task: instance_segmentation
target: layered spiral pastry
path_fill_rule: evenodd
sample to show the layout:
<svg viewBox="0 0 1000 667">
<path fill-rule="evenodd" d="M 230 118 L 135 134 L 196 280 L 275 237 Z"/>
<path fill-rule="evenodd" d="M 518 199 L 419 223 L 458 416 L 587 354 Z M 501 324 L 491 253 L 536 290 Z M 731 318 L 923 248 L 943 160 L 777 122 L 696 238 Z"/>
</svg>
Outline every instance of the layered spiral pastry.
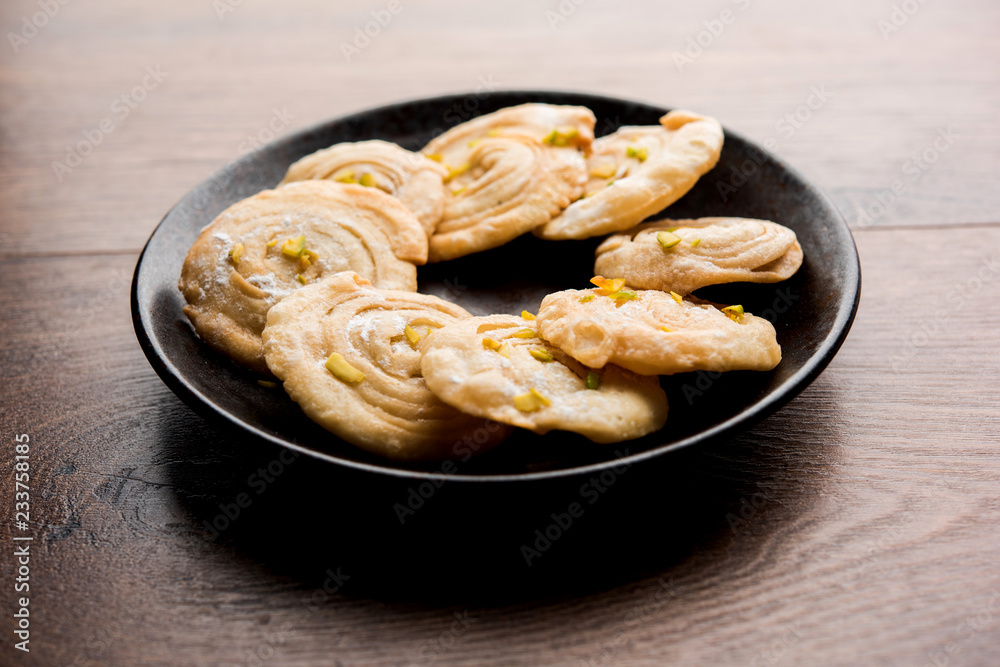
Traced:
<svg viewBox="0 0 1000 667">
<path fill-rule="evenodd" d="M 396 459 L 427 460 L 454 457 L 463 443 L 471 440 L 481 452 L 504 440 L 510 429 L 461 412 L 440 401 L 428 388 L 421 374 L 421 356 L 416 348 L 431 332 L 471 316 L 464 309 L 436 297 L 411 292 L 376 289 L 354 272 L 342 272 L 290 295 L 269 311 L 262 339 L 268 367 L 283 382 L 286 392 L 310 418 L 341 438 L 372 453 Z"/>
<path fill-rule="evenodd" d="M 557 347 L 539 337 L 533 320 L 503 314 L 459 320 L 432 333 L 421 345 L 423 375 L 430 389 L 444 401 L 464 412 L 530 430 L 542 434 L 554 429 L 576 432 L 596 442 L 605 443 L 636 438 L 661 428 L 667 417 L 667 398 L 655 378 L 639 376 L 616 366 L 607 366 L 600 370 L 586 367 Z"/>
<path fill-rule="evenodd" d="M 672 291 L 685 295 L 702 287 L 733 282 L 774 283 L 790 278 L 802 264 L 803 252 L 794 232 L 788 228 L 770 221 L 740 218 L 703 218 L 694 220 L 667 220 L 644 224 L 608 238 L 596 250 L 595 274 L 625 279 L 628 285 L 639 288 Z"/>
<path fill-rule="evenodd" d="M 453 159 L 461 150 L 462 146 L 485 137 L 503 134 L 516 134 L 530 137 L 549 146 L 577 150 L 589 155 L 594 137 L 595 117 L 592 111 L 580 106 L 527 103 L 501 109 L 497 111 L 479 116 L 451 128 L 428 143 L 421 152 L 435 156 L 440 156 L 451 165 L 461 164 Z"/>
<path fill-rule="evenodd" d="M 621 279 L 612 280 L 596 277 L 597 288 L 586 290 L 566 290 L 547 295 L 543 300 L 537 316 L 538 330 L 543 337 L 582 363 L 595 368 L 614 364 L 644 375 L 665 375 L 694 371 L 771 370 L 779 363 L 781 355 L 774 327 L 766 320 L 744 312 L 741 306 L 722 306 L 694 298 L 656 290 L 628 290 Z"/>
<path fill-rule="evenodd" d="M 204 228 L 186 256 L 178 285 L 188 303 L 184 310 L 200 337 L 217 350 L 259 373 L 268 374 L 260 339 L 268 310 L 291 292 L 339 271 L 352 270 L 384 289 L 417 290 L 415 263 L 424 263 L 427 252 L 426 234 L 414 215 L 395 199 L 377 189 L 318 181 L 307 181 L 261 192 L 230 207 Z"/>
<path fill-rule="evenodd" d="M 527 104 L 485 115 L 451 129 L 433 140 L 423 149 L 424 153 L 443 164 L 447 170 L 445 180 L 450 196 L 446 196 L 442 219 L 430 241 L 430 262 L 442 261 L 499 246 L 547 222 L 582 194 L 586 178 L 586 164 L 582 153 L 589 150 L 593 137 L 594 116 L 590 111 L 581 107 Z"/>
<path fill-rule="evenodd" d="M 549 240 L 581 239 L 622 230 L 631 227 L 675 202 L 692 188 L 702 175 L 714 167 L 720 156 L 723 144 L 723 132 L 720 124 L 713 118 L 686 111 L 674 110 L 661 117 L 659 126 L 626 126 L 593 142 L 593 151 L 588 159 L 588 179 L 583 197 L 571 205 L 556 218 L 535 230 L 536 235 Z"/>
<path fill-rule="evenodd" d="M 395 197 L 416 216 L 430 237 L 442 217 L 445 194 L 442 182 L 447 173 L 443 166 L 421 154 L 408 151 L 395 144 L 379 140 L 340 143 L 302 158 L 290 166 L 280 185 L 297 181 L 322 179 L 377 188 Z"/>
<path fill-rule="evenodd" d="M 525 135 L 506 135 L 481 140 L 462 158 L 464 167 L 449 180 L 453 193 L 445 202 L 443 217 L 430 241 L 429 260 L 435 262 L 459 257 L 502 245 L 544 223 L 570 203 L 582 190 L 583 159 L 577 152 L 564 150 L 553 151 Z"/>
</svg>

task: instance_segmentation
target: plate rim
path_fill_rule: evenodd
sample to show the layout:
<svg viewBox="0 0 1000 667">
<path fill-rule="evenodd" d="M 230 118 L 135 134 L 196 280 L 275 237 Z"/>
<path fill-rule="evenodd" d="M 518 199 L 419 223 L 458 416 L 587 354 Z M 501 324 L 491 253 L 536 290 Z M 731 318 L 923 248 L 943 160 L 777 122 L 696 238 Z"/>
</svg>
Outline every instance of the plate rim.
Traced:
<svg viewBox="0 0 1000 667">
<path fill-rule="evenodd" d="M 385 475 L 417 481 L 479 483 L 516 482 L 533 482 L 570 478 L 604 471 L 611 467 L 641 463 L 699 444 L 707 444 L 719 439 L 737 426 L 752 426 L 775 412 L 796 397 L 826 369 L 844 343 L 854 323 L 860 302 L 862 282 L 860 260 L 853 234 L 842 214 L 825 193 L 779 156 L 723 126 L 725 136 L 738 139 L 762 154 L 804 185 L 807 190 L 827 207 L 846 235 L 851 253 L 845 272 L 845 284 L 853 283 L 853 298 L 841 300 L 830 332 L 816 348 L 802 367 L 777 389 L 724 421 L 680 440 L 614 459 L 567 468 L 535 472 L 468 474 L 405 469 L 383 464 L 346 459 L 273 436 L 242 420 L 215 405 L 214 401 L 191 384 L 149 335 L 138 296 L 140 273 L 149 247 L 169 217 L 181 206 L 194 190 L 210 184 L 241 163 L 253 161 L 255 150 L 227 163 L 208 177 L 191 187 L 164 215 L 150 234 L 137 259 L 130 288 L 130 305 L 134 331 L 145 357 L 164 384 L 190 408 L 206 420 L 214 422 L 224 421 L 259 439 L 323 461 L 365 473 Z M 284 136 L 265 145 L 289 142 L 320 131 L 334 123 L 348 122 L 353 118 L 416 104 L 428 104 L 470 97 L 478 93 L 467 92 L 404 100 L 353 112 L 325 120 Z M 559 95 L 577 96 L 618 104 L 622 103 L 654 108 L 666 114 L 670 109 L 652 103 L 580 91 L 558 90 L 504 90 L 490 92 L 527 97 Z"/>
</svg>

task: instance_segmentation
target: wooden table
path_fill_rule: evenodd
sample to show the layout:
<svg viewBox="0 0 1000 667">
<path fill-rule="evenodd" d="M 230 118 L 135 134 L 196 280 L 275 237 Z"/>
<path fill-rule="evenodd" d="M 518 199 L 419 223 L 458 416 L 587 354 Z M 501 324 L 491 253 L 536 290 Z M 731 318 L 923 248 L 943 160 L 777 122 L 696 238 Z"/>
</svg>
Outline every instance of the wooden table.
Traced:
<svg viewBox="0 0 1000 667">
<path fill-rule="evenodd" d="M 3 522 L 3 665 L 707 664 L 1000 665 L 1000 265 L 1000 124 L 1000 4 L 986 0 L 806 3 L 789 0 L 682 3 L 604 1 L 453 3 L 196 0 L 168 3 L 10 0 L 1 4 L 0 93 L 0 366 Z M 701 111 L 778 152 L 831 195 L 854 230 L 864 272 L 864 296 L 852 334 L 833 363 L 798 399 L 733 442 L 667 457 L 661 464 L 628 471 L 529 568 L 518 551 L 578 496 L 578 484 L 497 492 L 446 484 L 403 526 L 391 510 L 410 491 L 406 485 L 348 475 L 211 428 L 175 398 L 149 367 L 136 342 L 129 315 L 129 283 L 138 251 L 162 215 L 183 193 L 255 143 L 349 112 L 405 98 L 490 88 L 555 88 L 597 92 Z M 15 650 L 17 541 L 30 534 L 30 654 Z M 23 532 L 14 525 L 15 436 L 30 437 L 30 527 Z M 207 525 L 240 511 L 217 537 Z"/>
</svg>

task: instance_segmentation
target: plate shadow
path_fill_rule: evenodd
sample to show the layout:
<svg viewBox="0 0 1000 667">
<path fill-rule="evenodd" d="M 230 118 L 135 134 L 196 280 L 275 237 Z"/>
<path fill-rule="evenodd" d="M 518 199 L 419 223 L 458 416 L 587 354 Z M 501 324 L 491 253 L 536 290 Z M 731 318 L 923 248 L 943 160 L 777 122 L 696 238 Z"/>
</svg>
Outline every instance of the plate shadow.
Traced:
<svg viewBox="0 0 1000 667">
<path fill-rule="evenodd" d="M 171 487 L 192 521 L 191 539 L 231 552 L 233 560 L 259 564 L 277 580 L 296 582 L 305 591 L 321 589 L 337 571 L 349 577 L 342 594 L 401 604 L 496 606 L 593 594 L 652 577 L 696 576 L 691 563 L 720 550 L 742 563 L 753 562 L 769 531 L 782 531 L 807 511 L 822 493 L 833 448 L 843 440 L 838 421 L 823 415 L 836 414 L 836 390 L 826 386 L 818 410 L 810 392 L 735 439 L 682 450 L 642 465 L 620 466 L 589 475 L 538 482 L 494 484 L 408 480 L 350 470 L 210 426 L 209 422 L 164 407 L 158 457 L 165 461 Z M 799 437 L 829 444 L 823 452 L 801 448 Z"/>
</svg>

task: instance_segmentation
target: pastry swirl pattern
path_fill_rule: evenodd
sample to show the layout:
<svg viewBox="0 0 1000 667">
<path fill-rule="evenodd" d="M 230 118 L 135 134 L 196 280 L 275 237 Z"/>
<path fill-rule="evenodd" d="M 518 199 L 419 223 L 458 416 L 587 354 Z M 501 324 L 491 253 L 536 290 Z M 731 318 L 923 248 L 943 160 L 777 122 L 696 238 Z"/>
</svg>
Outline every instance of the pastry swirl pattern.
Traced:
<svg viewBox="0 0 1000 667">
<path fill-rule="evenodd" d="M 394 290 L 377 290 L 353 272 L 343 272 L 296 292 L 270 310 L 263 336 L 266 360 L 274 375 L 283 381 L 285 390 L 310 418 L 343 439 L 376 454 L 395 459 L 425 460 L 454 457 L 456 444 L 472 436 L 478 449 L 485 450 L 501 441 L 510 430 L 461 413 L 436 398 L 427 387 L 421 373 L 419 341 L 435 330 L 471 316 L 463 308 L 433 296 Z"/>
<path fill-rule="evenodd" d="M 416 290 L 416 263 L 426 259 L 427 239 L 418 221 L 402 204 L 383 192 L 357 185 L 343 185 L 320 181 L 306 181 L 263 192 L 230 206 L 202 231 L 185 258 L 179 285 L 188 305 L 183 309 L 201 338 L 239 363 L 267 375 L 260 339 L 268 310 L 288 294 L 329 274 L 352 269 L 379 286 L 392 289 Z"/>
</svg>

